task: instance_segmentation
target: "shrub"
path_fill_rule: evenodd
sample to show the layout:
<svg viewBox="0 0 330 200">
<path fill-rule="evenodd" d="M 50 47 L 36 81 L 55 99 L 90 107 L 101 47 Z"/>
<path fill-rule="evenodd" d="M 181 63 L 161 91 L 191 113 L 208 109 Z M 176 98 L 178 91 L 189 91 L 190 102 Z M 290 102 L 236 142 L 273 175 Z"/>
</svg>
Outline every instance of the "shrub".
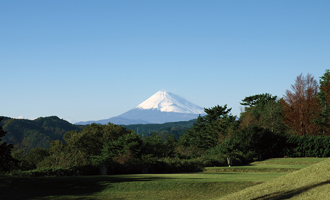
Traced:
<svg viewBox="0 0 330 200">
<path fill-rule="evenodd" d="M 99 174 L 99 168 L 89 165 L 85 165 L 87 166 L 75 167 L 65 168 L 61 167 L 43 168 L 36 169 L 32 170 L 24 171 L 19 170 L 8 173 L 8 175 L 23 177 L 50 177 L 67 176 L 71 176 L 90 175 L 95 175 Z"/>
</svg>

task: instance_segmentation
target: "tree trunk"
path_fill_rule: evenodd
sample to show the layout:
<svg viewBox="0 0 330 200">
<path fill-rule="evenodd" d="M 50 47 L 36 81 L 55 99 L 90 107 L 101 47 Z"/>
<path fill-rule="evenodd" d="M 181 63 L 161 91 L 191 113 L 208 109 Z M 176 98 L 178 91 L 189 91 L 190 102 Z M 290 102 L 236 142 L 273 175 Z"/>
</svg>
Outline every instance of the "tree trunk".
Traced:
<svg viewBox="0 0 330 200">
<path fill-rule="evenodd" d="M 232 164 L 232 158 L 228 157 L 227 158 L 227 161 L 229 168 Z"/>
</svg>

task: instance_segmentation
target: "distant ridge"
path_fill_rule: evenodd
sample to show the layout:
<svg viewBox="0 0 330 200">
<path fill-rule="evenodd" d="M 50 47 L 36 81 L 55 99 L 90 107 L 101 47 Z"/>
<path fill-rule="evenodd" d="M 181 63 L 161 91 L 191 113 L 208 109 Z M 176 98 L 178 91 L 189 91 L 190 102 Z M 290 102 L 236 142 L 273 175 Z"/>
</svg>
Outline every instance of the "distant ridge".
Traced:
<svg viewBox="0 0 330 200">
<path fill-rule="evenodd" d="M 182 121 L 186 121 L 197 118 L 200 115 L 205 115 L 204 109 L 190 102 L 179 96 L 172 93 L 163 91 L 159 91 L 143 102 L 134 108 L 118 116 L 107 119 L 100 120 L 94 121 L 80 122 L 76 123 L 82 125 L 94 123 L 105 124 L 109 122 L 116 124 L 128 125 L 131 124 L 140 124 L 161 123 Z"/>
</svg>

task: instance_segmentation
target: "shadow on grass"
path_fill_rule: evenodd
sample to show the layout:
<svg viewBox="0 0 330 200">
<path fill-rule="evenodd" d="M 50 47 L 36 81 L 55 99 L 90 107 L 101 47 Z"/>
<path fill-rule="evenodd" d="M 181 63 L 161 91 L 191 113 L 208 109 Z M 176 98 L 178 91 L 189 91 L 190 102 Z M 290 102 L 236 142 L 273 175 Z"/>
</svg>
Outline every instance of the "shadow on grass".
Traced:
<svg viewBox="0 0 330 200">
<path fill-rule="evenodd" d="M 330 183 L 330 181 L 326 181 L 316 184 L 307 186 L 293 190 L 285 192 L 278 192 L 271 194 L 260 197 L 251 200 L 275 200 L 288 199 L 298 195 L 309 190 L 319 186 L 325 185 Z"/>
<path fill-rule="evenodd" d="M 111 187 L 111 183 L 122 182 L 150 181 L 157 179 L 164 179 L 159 177 L 134 178 L 115 176 L 116 177 L 108 176 L 90 176 L 68 177 L 34 177 L 24 178 L 18 177 L 0 176 L 0 199 L 13 199 L 11 200 L 20 199 L 26 199 L 49 198 L 69 198 L 69 196 L 74 196 L 74 199 L 97 199 L 92 197 L 97 193 L 101 192 L 105 189 Z"/>
</svg>

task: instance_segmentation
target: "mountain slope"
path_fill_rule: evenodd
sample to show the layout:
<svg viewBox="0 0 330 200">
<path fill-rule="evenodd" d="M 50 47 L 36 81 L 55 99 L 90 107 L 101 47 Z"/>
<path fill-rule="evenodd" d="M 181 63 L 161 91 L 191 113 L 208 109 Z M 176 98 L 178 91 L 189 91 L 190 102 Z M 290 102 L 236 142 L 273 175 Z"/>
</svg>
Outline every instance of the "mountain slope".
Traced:
<svg viewBox="0 0 330 200">
<path fill-rule="evenodd" d="M 146 121 L 149 123 L 164 123 L 169 122 L 186 121 L 197 118 L 199 114 L 195 114 L 172 112 L 161 112 L 160 110 L 156 109 L 151 109 L 147 110 L 143 109 L 133 109 L 123 114 L 118 116 L 119 117 L 131 120 L 141 120 Z"/>
<path fill-rule="evenodd" d="M 48 117 L 41 117 L 34 120 L 21 119 L 17 119 L 5 117 L 0 123 L 0 124 L 7 133 L 3 139 L 8 143 L 13 144 L 18 148 L 24 148 L 28 152 L 33 148 L 38 147 L 49 148 L 50 141 L 58 139 L 64 141 L 63 136 L 66 132 L 74 130 L 80 131 L 84 128 L 82 126 L 74 125 L 66 121 L 55 116 Z"/>
</svg>

